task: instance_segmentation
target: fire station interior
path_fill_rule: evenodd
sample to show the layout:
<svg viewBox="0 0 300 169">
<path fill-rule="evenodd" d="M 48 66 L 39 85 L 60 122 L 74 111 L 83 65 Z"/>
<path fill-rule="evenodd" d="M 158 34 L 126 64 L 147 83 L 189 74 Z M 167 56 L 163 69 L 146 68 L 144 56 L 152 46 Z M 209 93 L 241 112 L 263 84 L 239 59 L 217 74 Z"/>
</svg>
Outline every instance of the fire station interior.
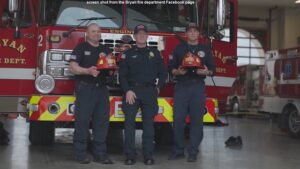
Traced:
<svg viewBox="0 0 300 169">
<path fill-rule="evenodd" d="M 195 6 L 186 5 L 187 10 L 191 13 L 189 20 L 202 22 L 201 26 L 202 36 L 207 36 L 213 47 L 212 53 L 217 65 L 226 65 L 217 67 L 215 77 L 205 79 L 208 95 L 211 99 L 206 101 L 204 121 L 204 136 L 199 148 L 197 161 L 193 163 L 187 162 L 186 158 L 173 161 L 167 160 L 172 151 L 173 139 L 173 122 L 155 122 L 155 150 L 153 156 L 155 164 L 149 167 L 143 164 L 141 123 L 137 123 L 136 135 L 137 161 L 133 168 L 152 168 L 179 169 L 183 168 L 202 169 L 287 169 L 300 168 L 300 0 L 224 0 L 225 8 L 224 25 L 219 28 L 214 27 L 218 19 L 216 10 L 204 13 L 211 8 L 205 2 L 216 4 L 223 0 L 189 0 L 208 7 L 199 7 L 199 16 L 191 11 Z M 24 86 L 18 89 L 19 94 L 23 90 L 27 92 L 20 97 L 15 93 L 11 94 L 9 90 L 13 87 L 15 82 L 21 87 L 22 81 L 15 81 L 14 77 L 22 77 L 26 72 L 12 70 L 16 62 L 29 63 L 37 61 L 23 60 L 16 60 L 23 57 L 22 52 L 26 53 L 31 46 L 19 46 L 19 40 L 24 38 L 23 45 L 30 41 L 35 43 L 34 53 L 42 53 L 40 58 L 61 51 L 56 43 L 65 42 L 76 36 L 82 36 L 74 42 L 65 43 L 74 45 L 79 41 L 85 39 L 84 34 L 78 33 L 80 21 L 71 19 L 77 15 L 81 17 L 84 13 L 74 11 L 66 14 L 61 12 L 61 4 L 74 3 L 78 9 L 81 5 L 71 0 L 59 0 L 55 1 L 39 0 L 2 0 L 7 5 L 14 2 L 19 2 L 21 13 L 9 10 L 0 6 L 1 19 L 0 24 L 0 88 L 8 88 L 0 91 L 0 169 L 37 169 L 42 168 L 49 169 L 70 168 L 77 169 L 85 167 L 91 168 L 122 168 L 133 167 L 124 165 L 125 158 L 123 145 L 124 141 L 123 122 L 118 121 L 120 117 L 111 117 L 110 127 L 108 131 L 107 144 L 109 157 L 113 160 L 114 165 L 105 165 L 92 162 L 87 165 L 78 164 L 74 158 L 73 136 L 74 132 L 72 119 L 67 122 L 60 121 L 54 122 L 47 119 L 64 106 L 71 115 L 74 110 L 73 104 L 64 105 L 54 103 L 45 110 L 49 112 L 40 117 L 41 126 L 33 128 L 32 113 L 42 106 L 32 102 L 48 94 L 42 92 L 37 96 L 33 97 L 27 91 L 43 81 L 36 81 L 37 74 L 48 73 L 47 69 L 34 66 L 34 73 L 31 86 Z M 117 42 L 128 41 L 130 45 L 135 44 L 130 36 L 135 25 L 140 23 L 149 25 L 149 31 L 164 32 L 153 35 L 149 44 L 159 49 L 170 45 L 160 46 L 161 42 L 157 37 L 173 29 L 173 33 L 167 34 L 165 43 L 172 43 L 176 36 L 184 36 L 185 24 L 188 20 L 177 19 L 180 13 L 175 5 L 167 8 L 156 8 L 155 10 L 132 5 L 127 8 L 128 14 L 125 18 L 118 12 L 125 9 L 120 5 L 110 4 L 109 7 L 114 10 L 115 20 L 103 19 L 104 25 L 113 25 L 111 30 L 102 35 L 102 42 L 112 49 L 116 46 L 109 46 L 112 41 L 105 39 L 109 33 L 128 34 L 127 36 L 118 36 Z M 172 110 L 172 92 L 162 89 L 159 104 L 170 102 L 169 107 L 159 105 L 159 112 Z M 59 91 L 65 92 L 62 96 L 69 102 L 73 102 L 73 88 L 69 93 L 69 88 L 63 85 L 69 82 L 55 83 L 64 87 L 60 89 L 55 88 L 52 96 L 59 97 Z M 115 101 L 111 110 L 117 113 L 121 111 L 120 100 L 111 98 Z M 114 90 L 116 86 L 110 85 L 111 97 L 120 95 L 121 90 Z M 185 143 L 189 142 L 189 123 L 187 119 L 185 135 Z M 11 55 L 10 50 L 18 50 L 20 54 L 12 60 L 8 59 Z M 30 31 L 36 29 L 40 31 L 33 41 Z M 39 21 L 34 21 L 33 18 L 44 10 L 44 14 Z M 25 10 L 27 2 L 30 7 L 41 9 L 29 12 Z M 59 36 L 45 37 L 41 34 L 55 34 L 55 31 L 60 32 Z M 23 112 L 19 112 L 18 104 L 26 105 Z M 57 76 L 46 80 L 61 80 L 65 77 Z M 63 58 L 73 50 L 69 49 L 63 52 Z M 87 1 L 86 3 L 98 4 L 102 1 Z M 54 30 L 59 24 L 68 26 Z M 49 61 L 40 59 L 36 65 Z M 45 54 L 40 50 L 45 50 L 54 48 Z M 23 100 L 27 96 L 31 98 L 27 102 Z M 121 52 L 116 50 L 113 54 L 117 55 Z M 56 68 L 48 70 L 57 73 Z M 49 62 L 50 66 L 59 62 Z M 126 32 L 122 32 L 124 27 L 128 28 Z M 14 67 L 18 70 L 23 65 Z M 42 3 L 36 7 L 34 3 Z M 43 139 L 33 132 L 39 133 Z M 123 19 L 129 19 L 127 24 Z M 66 19 L 59 20 L 59 16 Z M 38 24 L 32 26 L 33 21 Z M 210 103 L 216 107 L 209 107 Z M 48 44 L 43 46 L 45 40 Z M 101 8 L 98 12 L 107 8 Z M 168 53 L 162 50 L 162 54 Z M 60 116 L 63 120 L 66 116 Z M 236 20 L 234 15 L 237 11 Z M 63 66 L 62 71 L 67 69 Z M 42 85 L 37 90 L 41 90 Z"/>
</svg>

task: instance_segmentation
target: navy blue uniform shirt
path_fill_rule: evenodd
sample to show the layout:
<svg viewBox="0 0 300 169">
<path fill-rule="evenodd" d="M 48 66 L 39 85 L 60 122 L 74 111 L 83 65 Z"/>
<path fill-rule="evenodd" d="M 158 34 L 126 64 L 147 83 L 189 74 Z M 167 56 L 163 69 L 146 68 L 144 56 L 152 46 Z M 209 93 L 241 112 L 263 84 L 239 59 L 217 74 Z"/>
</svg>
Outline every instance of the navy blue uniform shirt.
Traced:
<svg viewBox="0 0 300 169">
<path fill-rule="evenodd" d="M 120 63 L 120 67 L 119 71 L 121 88 L 126 92 L 132 87 L 131 84 L 137 83 L 141 83 L 155 85 L 157 84 L 157 87 L 162 88 L 165 83 L 167 76 L 160 53 L 157 49 L 152 48 L 148 47 L 142 48 L 134 47 L 129 49 L 122 55 L 122 59 Z M 158 78 L 158 82 L 156 82 Z"/>
<path fill-rule="evenodd" d="M 74 49 L 71 54 L 70 62 L 73 61 L 74 61 L 78 63 L 80 67 L 87 68 L 91 67 L 92 66 L 96 66 L 97 62 L 99 58 L 100 53 L 105 53 L 103 54 L 107 55 L 111 53 L 111 50 L 107 47 L 101 44 L 100 43 L 98 47 L 95 47 L 91 45 L 87 42 L 83 42 L 83 43 L 78 44 Z M 104 74 L 107 75 L 107 72 L 104 72 L 96 78 L 90 75 L 75 75 L 75 79 L 78 81 L 84 81 L 90 83 L 94 83 L 100 80 L 101 81 L 105 80 L 104 79 Z"/>
<path fill-rule="evenodd" d="M 173 69 L 178 69 L 181 65 L 184 56 L 189 52 L 190 52 L 199 56 L 203 65 L 207 66 L 208 70 L 212 71 L 214 75 L 215 71 L 215 66 L 213 56 L 212 56 L 210 47 L 207 45 L 197 44 L 199 45 L 190 45 L 186 43 L 181 43 L 174 49 L 173 53 L 170 57 L 170 60 L 168 69 L 171 74 Z M 204 80 L 206 76 L 200 76 L 196 74 L 196 70 L 188 70 L 188 71 L 185 75 L 181 75 L 177 76 L 177 80 L 180 82 L 181 81 L 194 80 Z"/>
</svg>

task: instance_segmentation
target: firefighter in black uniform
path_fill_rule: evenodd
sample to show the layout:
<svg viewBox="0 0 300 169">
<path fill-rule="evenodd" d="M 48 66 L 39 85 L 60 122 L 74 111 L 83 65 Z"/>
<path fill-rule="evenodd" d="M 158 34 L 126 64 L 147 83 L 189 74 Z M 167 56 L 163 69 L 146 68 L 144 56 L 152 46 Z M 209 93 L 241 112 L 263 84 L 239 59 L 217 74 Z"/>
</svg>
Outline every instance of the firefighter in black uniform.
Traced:
<svg viewBox="0 0 300 169">
<path fill-rule="evenodd" d="M 133 165 L 136 161 L 135 138 L 135 120 L 139 107 L 142 111 L 143 129 L 143 133 L 142 137 L 143 141 L 143 147 L 144 163 L 151 166 L 154 162 L 153 158 L 154 140 L 154 118 L 158 111 L 158 104 L 157 99 L 160 89 L 164 84 L 168 73 L 165 71 L 160 53 L 157 49 L 153 49 L 147 46 L 148 31 L 144 25 L 137 25 L 134 30 L 134 37 L 136 41 L 136 46 L 126 51 L 122 56 L 122 60 L 120 64 L 119 75 L 120 73 L 120 83 L 124 92 L 123 105 L 123 109 L 125 116 L 125 136 L 124 149 L 126 156 L 125 165 Z M 159 81 L 156 83 L 156 78 Z"/>
<path fill-rule="evenodd" d="M 84 42 L 76 46 L 71 55 L 70 62 L 70 70 L 75 76 L 76 82 L 75 93 L 76 97 L 75 108 L 75 123 L 74 142 L 76 159 L 79 163 L 84 164 L 90 163 L 90 159 L 87 155 L 87 141 L 89 137 L 89 130 L 90 122 L 92 122 L 93 136 L 93 150 L 94 162 L 105 164 L 112 164 L 112 161 L 107 157 L 106 142 L 107 131 L 109 126 L 109 93 L 104 81 L 105 78 L 103 72 L 97 71 L 96 66 L 100 54 L 108 55 L 111 51 L 103 45 L 99 43 L 101 36 L 101 29 L 97 24 L 93 23 L 87 27 L 86 35 L 87 33 L 87 42 Z"/>
<path fill-rule="evenodd" d="M 191 116 L 190 117 L 190 137 L 189 144 L 187 149 L 189 162 L 194 162 L 197 160 L 198 148 L 202 140 L 203 136 L 203 119 L 205 104 L 206 97 L 205 90 L 205 84 L 204 80 L 206 76 L 212 76 L 215 71 L 215 67 L 210 47 L 206 45 L 199 44 L 199 30 L 195 23 L 190 23 L 186 29 L 187 43 L 183 43 L 178 45 L 174 50 L 171 56 L 169 66 L 169 71 L 172 75 L 176 76 L 177 82 L 175 85 L 174 102 L 173 108 L 174 114 L 174 144 L 172 153 L 169 158 L 169 160 L 174 160 L 184 158 L 184 136 L 185 120 L 187 115 Z M 199 56 L 204 68 L 202 69 L 185 69 L 181 67 L 182 59 L 189 52 Z"/>
</svg>

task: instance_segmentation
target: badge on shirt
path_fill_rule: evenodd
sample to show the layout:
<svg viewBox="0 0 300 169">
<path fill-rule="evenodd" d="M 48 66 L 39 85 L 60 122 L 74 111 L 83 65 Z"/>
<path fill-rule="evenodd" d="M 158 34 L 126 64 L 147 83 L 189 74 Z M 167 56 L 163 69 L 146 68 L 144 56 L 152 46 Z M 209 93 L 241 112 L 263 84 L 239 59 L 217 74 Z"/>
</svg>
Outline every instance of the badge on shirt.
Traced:
<svg viewBox="0 0 300 169">
<path fill-rule="evenodd" d="M 169 60 L 173 60 L 173 55 L 171 53 L 169 56 Z"/>
<path fill-rule="evenodd" d="M 137 58 L 137 55 L 133 55 L 132 58 L 135 58 L 133 59 Z"/>
<path fill-rule="evenodd" d="M 149 53 L 149 59 L 153 58 L 154 56 L 154 54 L 151 50 Z"/>
<path fill-rule="evenodd" d="M 198 54 L 198 56 L 202 58 L 205 57 L 205 52 L 203 51 L 199 51 Z"/>
<path fill-rule="evenodd" d="M 91 52 L 89 51 L 84 51 L 84 55 L 91 55 Z"/>
</svg>

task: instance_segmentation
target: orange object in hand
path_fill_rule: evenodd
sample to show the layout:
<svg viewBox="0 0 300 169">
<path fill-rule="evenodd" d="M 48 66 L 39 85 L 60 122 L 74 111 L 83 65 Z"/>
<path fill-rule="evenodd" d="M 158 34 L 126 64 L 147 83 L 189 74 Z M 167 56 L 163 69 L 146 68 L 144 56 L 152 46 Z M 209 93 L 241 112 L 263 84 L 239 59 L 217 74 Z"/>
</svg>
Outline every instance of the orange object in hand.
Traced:
<svg viewBox="0 0 300 169">
<path fill-rule="evenodd" d="M 107 57 L 104 53 L 100 53 L 98 61 L 96 66 L 97 68 L 97 70 L 114 70 L 118 69 L 116 62 L 116 58 L 111 54 L 107 55 Z"/>
<path fill-rule="evenodd" d="M 189 69 L 193 68 L 194 69 L 204 69 L 204 67 L 201 62 L 201 60 L 199 56 L 191 53 L 192 52 L 188 52 L 183 58 L 182 63 L 182 68 Z"/>
</svg>

